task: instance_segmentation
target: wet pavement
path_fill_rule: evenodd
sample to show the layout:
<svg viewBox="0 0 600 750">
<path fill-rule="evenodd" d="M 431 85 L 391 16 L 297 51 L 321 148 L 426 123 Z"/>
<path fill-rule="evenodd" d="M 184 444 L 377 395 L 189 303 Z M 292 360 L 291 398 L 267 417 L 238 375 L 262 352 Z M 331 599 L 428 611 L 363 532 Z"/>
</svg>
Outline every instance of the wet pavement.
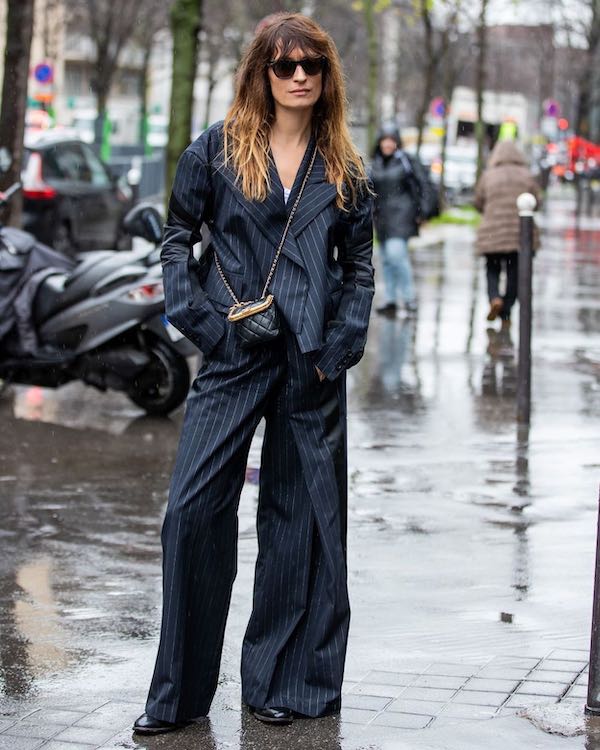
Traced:
<svg viewBox="0 0 600 750">
<path fill-rule="evenodd" d="M 515 428 L 517 319 L 510 334 L 487 322 L 484 269 L 472 256 L 472 229 L 459 227 L 430 230 L 414 249 L 421 309 L 416 319 L 374 317 L 365 359 L 349 373 L 350 452 L 349 579 L 353 612 L 341 717 L 298 722 L 288 729 L 266 729 L 240 708 L 239 649 L 251 606 L 260 433 L 253 443 L 240 510 L 239 567 L 226 634 L 220 683 L 210 719 L 174 735 L 142 741 L 131 736 L 130 723 L 142 710 L 157 645 L 160 608 L 160 527 L 182 413 L 167 421 L 146 418 L 122 396 L 71 385 L 57 391 L 16 387 L 0 397 L 0 750 L 108 748 L 286 749 L 350 750 L 356 748 L 600 748 L 599 720 L 584 721 L 600 463 L 600 221 L 583 220 L 577 229 L 570 195 L 555 193 L 543 216 L 544 245 L 535 261 L 533 411 L 530 431 Z"/>
</svg>

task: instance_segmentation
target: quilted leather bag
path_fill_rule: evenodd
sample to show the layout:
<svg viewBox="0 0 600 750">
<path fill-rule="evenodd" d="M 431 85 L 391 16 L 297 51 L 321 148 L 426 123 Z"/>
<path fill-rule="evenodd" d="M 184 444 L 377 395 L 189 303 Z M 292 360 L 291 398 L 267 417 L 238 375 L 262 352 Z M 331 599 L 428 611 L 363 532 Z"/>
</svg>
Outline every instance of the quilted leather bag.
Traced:
<svg viewBox="0 0 600 750">
<path fill-rule="evenodd" d="M 292 221 L 297 209 L 309 176 L 313 167 L 317 151 L 315 147 L 298 195 L 291 210 L 260 298 L 249 301 L 240 301 L 228 282 L 216 253 L 214 257 L 217 268 L 227 290 L 235 304 L 229 309 L 228 319 L 234 326 L 242 348 L 251 348 L 258 345 L 271 342 L 280 335 L 280 322 L 274 298 L 268 291 L 273 276 Z"/>
</svg>

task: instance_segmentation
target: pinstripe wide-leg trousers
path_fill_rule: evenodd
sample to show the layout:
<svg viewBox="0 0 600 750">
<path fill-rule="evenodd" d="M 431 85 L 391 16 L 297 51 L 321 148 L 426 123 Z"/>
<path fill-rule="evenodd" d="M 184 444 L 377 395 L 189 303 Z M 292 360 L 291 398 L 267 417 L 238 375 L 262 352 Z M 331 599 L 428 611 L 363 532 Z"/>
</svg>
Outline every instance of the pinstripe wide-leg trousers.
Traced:
<svg viewBox="0 0 600 750">
<path fill-rule="evenodd" d="M 253 707 L 286 707 L 312 717 L 339 710 L 350 613 L 346 578 L 346 523 L 347 489 L 345 378 L 320 382 L 310 356 L 300 353 L 294 336 L 288 332 L 273 344 L 248 351 L 239 348 L 230 324 L 225 337 L 202 366 L 190 393 L 162 531 L 163 557 L 163 607 L 160 645 L 145 711 L 153 717 L 172 722 L 207 715 L 217 686 L 225 626 L 237 563 L 237 512 L 251 439 L 262 417 L 266 422 L 262 453 L 257 527 L 259 547 L 254 586 L 253 609 L 242 648 L 242 697 Z"/>
</svg>

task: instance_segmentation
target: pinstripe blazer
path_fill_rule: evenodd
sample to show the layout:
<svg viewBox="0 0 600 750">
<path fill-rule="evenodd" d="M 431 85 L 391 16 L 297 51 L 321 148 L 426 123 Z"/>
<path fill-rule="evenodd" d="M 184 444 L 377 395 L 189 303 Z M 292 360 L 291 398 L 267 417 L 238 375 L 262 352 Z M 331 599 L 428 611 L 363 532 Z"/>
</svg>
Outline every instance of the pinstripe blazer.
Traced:
<svg viewBox="0 0 600 750">
<path fill-rule="evenodd" d="M 179 160 L 171 196 L 161 257 L 163 268 L 167 317 L 175 326 L 208 355 L 223 336 L 226 323 L 224 315 L 233 302 L 218 273 L 212 253 L 217 254 L 229 283 L 242 301 L 259 298 L 287 220 L 289 207 L 293 205 L 314 149 L 314 139 L 309 143 L 286 206 L 281 182 L 272 159 L 270 166 L 271 190 L 263 202 L 247 200 L 236 183 L 236 174 L 223 161 L 223 130 L 221 121 L 205 131 L 188 147 Z M 346 213 L 335 206 L 336 187 L 326 181 L 323 158 L 318 154 L 286 239 L 269 291 L 273 293 L 278 309 L 293 332 L 303 353 L 311 352 L 315 363 L 330 380 L 360 360 L 364 349 L 371 304 L 374 291 L 372 262 L 372 200 L 365 190 L 356 207 Z M 192 256 L 192 246 L 201 239 L 200 230 L 203 222 L 211 229 L 211 243 L 198 262 Z"/>
</svg>

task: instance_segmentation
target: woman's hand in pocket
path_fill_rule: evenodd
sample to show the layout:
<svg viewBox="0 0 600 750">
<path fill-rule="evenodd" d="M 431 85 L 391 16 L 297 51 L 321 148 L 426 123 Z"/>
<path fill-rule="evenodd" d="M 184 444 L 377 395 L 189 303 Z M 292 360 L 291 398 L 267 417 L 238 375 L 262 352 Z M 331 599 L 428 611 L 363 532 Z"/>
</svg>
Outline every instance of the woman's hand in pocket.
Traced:
<svg viewBox="0 0 600 750">
<path fill-rule="evenodd" d="M 326 379 L 326 375 L 316 366 L 315 366 L 319 379 L 321 382 Z"/>
</svg>

